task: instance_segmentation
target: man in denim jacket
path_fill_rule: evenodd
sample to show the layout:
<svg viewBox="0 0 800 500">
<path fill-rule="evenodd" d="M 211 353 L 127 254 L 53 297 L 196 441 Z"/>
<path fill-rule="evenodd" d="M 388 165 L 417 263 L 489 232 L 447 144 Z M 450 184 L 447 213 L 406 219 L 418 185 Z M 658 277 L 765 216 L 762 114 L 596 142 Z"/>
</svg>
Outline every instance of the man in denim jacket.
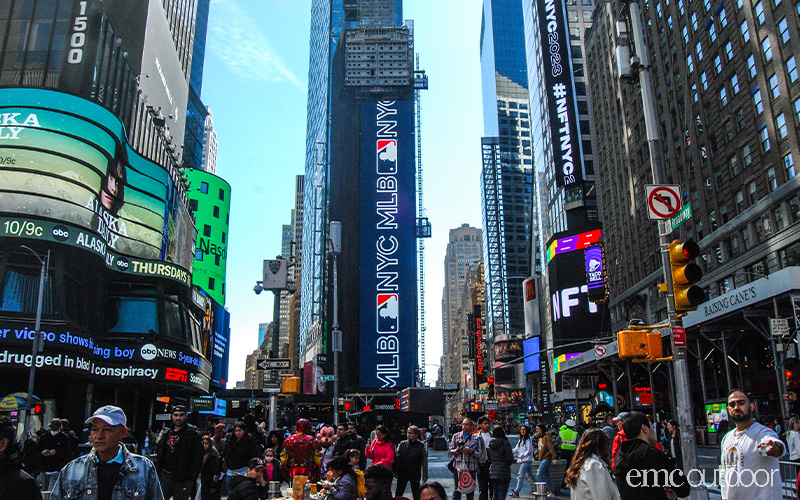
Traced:
<svg viewBox="0 0 800 500">
<path fill-rule="evenodd" d="M 162 490 L 153 464 L 149 459 L 129 452 L 119 443 L 127 434 L 126 417 L 122 409 L 110 405 L 99 408 L 85 423 L 91 424 L 90 441 L 94 447 L 91 452 L 68 463 L 61 471 L 50 496 L 50 500 L 126 500 L 133 498 L 145 500 L 163 500 Z"/>
</svg>

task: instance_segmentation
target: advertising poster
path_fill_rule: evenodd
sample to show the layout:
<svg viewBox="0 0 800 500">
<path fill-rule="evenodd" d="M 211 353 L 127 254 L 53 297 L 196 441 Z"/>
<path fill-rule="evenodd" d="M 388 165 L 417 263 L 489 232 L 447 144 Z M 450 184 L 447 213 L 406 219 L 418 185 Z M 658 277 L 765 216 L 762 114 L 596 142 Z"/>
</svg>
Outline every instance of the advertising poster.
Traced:
<svg viewBox="0 0 800 500">
<path fill-rule="evenodd" d="M 416 239 L 415 234 L 416 210 L 413 101 L 370 101 L 362 103 L 361 114 L 360 288 L 360 387 L 365 388 L 390 388 L 413 386 L 417 367 L 417 349 Z"/>
<path fill-rule="evenodd" d="M 710 433 L 714 433 L 718 432 L 720 424 L 723 420 L 728 421 L 728 415 L 726 403 L 719 403 L 715 404 L 705 404 L 707 424 L 707 431 Z"/>
<path fill-rule="evenodd" d="M 18 214 L 66 223 L 89 231 L 96 237 L 84 246 L 127 256 L 172 263 L 191 272 L 196 231 L 186 208 L 178 199 L 167 170 L 141 157 L 127 146 L 122 125 L 114 115 L 97 105 L 79 98 L 54 91 L 34 89 L 0 89 L 0 112 L 4 116 L 0 132 L 0 172 L 4 179 L 0 192 L 0 214 Z"/>
<path fill-rule="evenodd" d="M 541 350 L 540 345 L 540 337 L 532 337 L 523 341 L 523 355 L 525 356 L 523 363 L 526 374 L 539 371 L 540 369 L 540 354 L 533 354 L 538 352 Z"/>
<path fill-rule="evenodd" d="M 203 355 L 211 364 L 211 384 L 216 387 L 222 388 L 226 387 L 228 376 L 229 344 L 230 336 L 230 315 L 229 311 L 212 299 L 206 296 L 206 313 L 202 326 L 202 341 Z"/>
</svg>

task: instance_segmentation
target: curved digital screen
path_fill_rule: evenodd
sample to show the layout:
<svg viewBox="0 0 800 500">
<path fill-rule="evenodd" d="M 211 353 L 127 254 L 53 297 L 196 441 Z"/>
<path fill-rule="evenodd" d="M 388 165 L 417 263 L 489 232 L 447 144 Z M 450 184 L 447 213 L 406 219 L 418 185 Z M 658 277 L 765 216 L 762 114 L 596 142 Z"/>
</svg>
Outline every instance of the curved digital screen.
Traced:
<svg viewBox="0 0 800 500">
<path fill-rule="evenodd" d="M 159 165 L 140 156 L 127 145 L 123 126 L 115 115 L 98 105 L 74 96 L 54 91 L 27 89 L 0 89 L 0 199 L 0 213 L 44 219 L 69 224 L 89 231 L 100 240 L 95 244 L 113 254 L 172 263 L 191 272 L 194 255 L 195 226 L 167 171 Z"/>
</svg>

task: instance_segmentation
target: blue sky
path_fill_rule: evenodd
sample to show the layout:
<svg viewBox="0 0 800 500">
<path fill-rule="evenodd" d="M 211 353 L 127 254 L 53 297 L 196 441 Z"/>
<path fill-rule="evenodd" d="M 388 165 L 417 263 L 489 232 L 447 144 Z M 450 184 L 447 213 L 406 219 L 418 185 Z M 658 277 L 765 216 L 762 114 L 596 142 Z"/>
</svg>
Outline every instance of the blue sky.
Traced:
<svg viewBox="0 0 800 500">
<path fill-rule="evenodd" d="M 233 186 L 227 273 L 227 306 L 231 313 L 231 344 L 229 386 L 244 378 L 245 357 L 257 347 L 258 323 L 272 321 L 272 293 L 253 294 L 252 288 L 262 272 L 262 261 L 280 254 L 281 226 L 289 223 L 294 200 L 295 176 L 304 172 L 305 151 L 310 2 L 291 0 L 211 0 L 202 100 L 211 107 L 219 144 L 217 173 Z M 443 262 L 449 230 L 465 223 L 481 227 L 480 182 L 481 155 L 480 140 L 483 130 L 479 54 L 481 0 L 405 0 L 404 17 L 415 21 L 415 47 L 429 79 L 429 90 L 423 92 L 421 112 L 424 177 L 424 201 L 434 234 L 426 243 L 427 382 L 434 382 L 442 349 L 441 305 L 444 269 Z"/>
</svg>

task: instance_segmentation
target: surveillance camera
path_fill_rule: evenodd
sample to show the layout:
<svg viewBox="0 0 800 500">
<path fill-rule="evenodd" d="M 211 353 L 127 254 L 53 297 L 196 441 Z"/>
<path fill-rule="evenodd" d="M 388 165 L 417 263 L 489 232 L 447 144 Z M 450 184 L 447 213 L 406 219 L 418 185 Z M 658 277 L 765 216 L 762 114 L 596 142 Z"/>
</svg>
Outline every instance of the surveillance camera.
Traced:
<svg viewBox="0 0 800 500">
<path fill-rule="evenodd" d="M 258 295 L 263 291 L 263 288 L 261 284 L 256 284 L 253 289 L 254 293 Z"/>
<path fill-rule="evenodd" d="M 291 293 L 295 293 L 297 290 L 297 286 L 293 283 L 291 284 L 289 284 L 287 290 Z"/>
</svg>

